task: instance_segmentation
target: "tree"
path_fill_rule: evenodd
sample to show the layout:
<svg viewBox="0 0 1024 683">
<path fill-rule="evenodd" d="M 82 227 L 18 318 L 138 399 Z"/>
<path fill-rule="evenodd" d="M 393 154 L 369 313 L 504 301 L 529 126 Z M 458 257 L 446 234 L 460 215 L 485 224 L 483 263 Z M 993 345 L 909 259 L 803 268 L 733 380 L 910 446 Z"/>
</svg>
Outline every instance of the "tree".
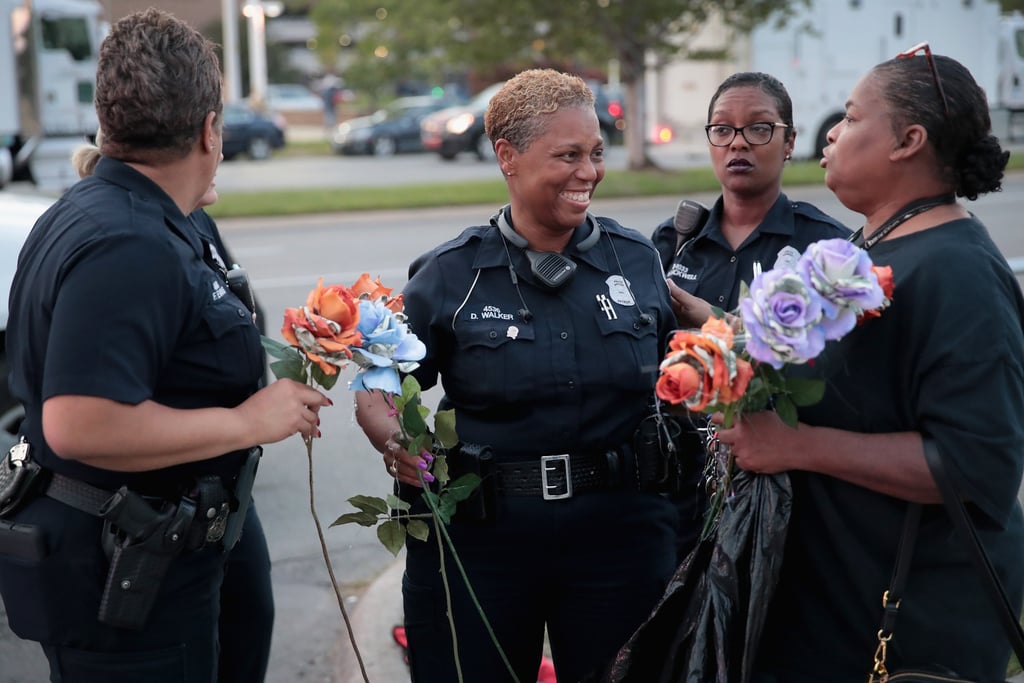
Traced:
<svg viewBox="0 0 1024 683">
<path fill-rule="evenodd" d="M 614 57 L 618 62 L 631 125 L 627 125 L 626 139 L 630 169 L 639 169 L 653 165 L 646 153 L 643 77 L 649 56 L 687 55 L 688 39 L 716 13 L 726 25 L 744 32 L 773 15 L 782 22 L 794 12 L 794 4 L 808 4 L 810 0 L 588 0 L 323 0 L 314 11 L 317 15 L 336 17 L 339 12 L 351 20 L 366 19 L 369 7 L 383 8 L 390 20 L 391 52 L 406 51 L 413 61 L 430 54 L 447 59 L 449 64 L 471 65 L 477 70 L 571 63 L 576 70 L 607 64 Z"/>
<path fill-rule="evenodd" d="M 448 59 L 444 47 L 450 33 L 449 18 L 443 7 L 448 3 L 426 0 L 324 0 L 312 9 L 311 16 L 317 28 L 317 43 L 321 61 L 326 64 L 337 64 L 339 53 L 347 50 L 345 76 L 346 86 L 368 94 L 373 102 L 394 94 L 394 84 L 405 82 L 440 83 L 446 78 Z"/>
</svg>

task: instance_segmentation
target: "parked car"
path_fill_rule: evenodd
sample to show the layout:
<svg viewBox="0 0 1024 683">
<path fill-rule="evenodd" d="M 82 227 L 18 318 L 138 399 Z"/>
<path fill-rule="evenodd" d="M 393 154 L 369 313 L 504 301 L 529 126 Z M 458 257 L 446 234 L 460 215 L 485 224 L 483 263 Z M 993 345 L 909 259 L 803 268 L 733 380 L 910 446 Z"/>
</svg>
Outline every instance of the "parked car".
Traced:
<svg viewBox="0 0 1024 683">
<path fill-rule="evenodd" d="M 452 101 L 431 96 L 412 96 L 398 98 L 372 115 L 351 119 L 340 124 L 336 127 L 331 140 L 332 149 L 337 153 L 350 155 L 369 154 L 380 156 L 390 156 L 397 153 L 425 151 L 421 142 L 420 123 L 424 116 L 449 106 Z"/>
<path fill-rule="evenodd" d="M 303 84 L 295 83 L 271 84 L 267 85 L 264 103 L 267 111 L 274 112 L 321 112 L 324 108 L 323 100 L 321 96 L 315 93 Z"/>
<path fill-rule="evenodd" d="M 460 152 L 471 151 L 481 160 L 494 159 L 493 147 L 484 130 L 484 115 L 491 98 L 504 83 L 497 83 L 480 92 L 467 106 L 443 110 L 424 119 L 421 125 L 421 135 L 425 149 L 438 152 L 442 159 L 453 160 Z M 621 97 L 617 91 L 597 83 L 589 83 L 595 95 L 595 108 L 602 133 L 608 145 L 622 142 L 625 124 Z"/>
<path fill-rule="evenodd" d="M 595 96 L 595 107 L 602 132 L 608 144 L 619 144 L 623 141 L 626 122 L 624 116 L 624 98 L 620 89 L 606 84 L 590 84 Z"/>
<path fill-rule="evenodd" d="M 472 151 L 480 160 L 493 159 L 494 153 L 491 144 L 484 131 L 484 114 L 491 99 L 504 83 L 500 82 L 492 85 L 477 94 L 466 105 L 447 108 L 425 118 L 420 125 L 421 139 L 425 150 L 438 152 L 443 160 L 451 160 L 464 151 Z"/>
<path fill-rule="evenodd" d="M 285 131 L 286 125 L 280 115 L 273 115 L 273 118 L 259 113 L 244 104 L 227 104 L 224 108 L 223 147 L 224 159 L 229 160 L 243 153 L 255 160 L 262 160 L 268 158 L 273 150 L 282 148 L 285 144 Z"/>
<path fill-rule="evenodd" d="M 8 386 L 8 364 L 6 356 L 6 328 L 8 320 L 8 301 L 18 257 L 23 244 L 38 217 L 53 203 L 53 199 L 32 195 L 21 195 L 6 191 L 0 193 L 0 288 L 0 343 L 0 456 L 15 442 L 18 427 L 24 414 L 23 408 L 11 397 Z"/>
</svg>

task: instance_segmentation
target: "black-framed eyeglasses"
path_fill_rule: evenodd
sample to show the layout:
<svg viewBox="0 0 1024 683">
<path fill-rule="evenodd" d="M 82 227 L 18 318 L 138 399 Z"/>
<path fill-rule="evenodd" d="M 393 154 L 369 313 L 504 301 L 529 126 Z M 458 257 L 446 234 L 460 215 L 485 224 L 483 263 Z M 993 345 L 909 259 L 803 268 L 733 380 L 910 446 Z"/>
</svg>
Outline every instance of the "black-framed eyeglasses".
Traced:
<svg viewBox="0 0 1024 683">
<path fill-rule="evenodd" d="M 773 122 L 755 122 L 742 127 L 737 127 L 726 124 L 706 124 L 705 129 L 708 140 L 712 146 L 721 147 L 730 146 L 737 134 L 741 134 L 748 144 L 756 146 L 768 144 L 772 140 L 775 128 L 789 128 L 788 124 Z"/>
<path fill-rule="evenodd" d="M 896 59 L 914 57 L 919 52 L 923 51 L 935 85 L 943 104 L 946 117 L 950 118 L 950 111 L 949 104 L 944 91 L 929 44 L 926 40 L 896 55 Z"/>
</svg>

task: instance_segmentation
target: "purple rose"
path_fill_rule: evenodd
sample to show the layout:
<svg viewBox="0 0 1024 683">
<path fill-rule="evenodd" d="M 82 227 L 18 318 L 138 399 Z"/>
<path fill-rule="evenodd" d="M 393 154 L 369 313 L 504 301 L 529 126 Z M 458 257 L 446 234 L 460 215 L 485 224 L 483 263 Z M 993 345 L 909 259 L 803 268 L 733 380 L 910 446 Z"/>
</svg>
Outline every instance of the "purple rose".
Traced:
<svg viewBox="0 0 1024 683">
<path fill-rule="evenodd" d="M 747 335 L 746 350 L 750 357 L 779 369 L 786 363 L 804 363 L 820 354 L 825 344 L 825 335 L 821 326 L 822 316 L 822 300 L 798 272 L 774 268 L 755 277 L 750 286 L 750 294 L 740 302 L 740 313 Z"/>
<path fill-rule="evenodd" d="M 822 325 L 827 340 L 839 339 L 854 328 L 857 318 L 865 311 L 877 308 L 884 303 L 884 294 L 872 269 L 872 263 L 866 251 L 843 239 L 830 239 L 812 243 L 801 256 L 796 267 L 822 299 L 823 320 Z"/>
</svg>

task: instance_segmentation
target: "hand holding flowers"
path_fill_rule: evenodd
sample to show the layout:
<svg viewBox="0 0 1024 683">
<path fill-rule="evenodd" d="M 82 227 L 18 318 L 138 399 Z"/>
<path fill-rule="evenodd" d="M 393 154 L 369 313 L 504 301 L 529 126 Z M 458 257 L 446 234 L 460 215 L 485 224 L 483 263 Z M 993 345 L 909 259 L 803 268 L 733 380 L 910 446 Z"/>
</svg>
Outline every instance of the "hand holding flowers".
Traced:
<svg viewBox="0 0 1024 683">
<path fill-rule="evenodd" d="M 415 484 L 420 485 L 429 513 L 412 513 L 412 504 L 393 493 L 385 497 L 357 495 L 347 499 L 358 511 L 341 515 L 331 526 L 350 523 L 377 528 L 378 540 L 396 556 L 405 544 L 407 535 L 426 541 L 431 528 L 423 518 L 432 519 L 440 533 L 437 540 L 446 592 L 448 588 L 441 535 L 445 539 L 472 596 L 472 590 L 445 527 L 455 513 L 457 504 L 470 496 L 480 483 L 477 474 L 467 474 L 452 483 L 449 479 L 445 453 L 457 443 L 454 410 L 439 411 L 429 425 L 430 409 L 422 404 L 420 386 L 414 377 L 408 375 L 402 381 L 399 374 L 412 372 L 426 353 L 425 345 L 407 327 L 401 295 L 392 298 L 390 290 L 364 273 L 351 288 L 338 285 L 324 287 L 322 278 L 308 296 L 305 306 L 286 309 L 282 334 L 288 345 L 264 337 L 263 344 L 268 353 L 277 360 L 270 365 L 274 375 L 329 389 L 338 381 L 339 370 L 353 363 L 360 369 L 349 385 L 352 391 L 378 392 L 389 408 L 388 416 L 396 418 L 398 429 L 389 439 L 392 475 L 398 478 L 397 451 L 418 455 Z M 313 481 L 312 439 L 307 437 L 310 506 L 320 540 L 323 554 L 363 677 L 368 679 L 334 574 L 315 507 Z M 451 622 L 453 642 L 458 642 Z"/>
</svg>

